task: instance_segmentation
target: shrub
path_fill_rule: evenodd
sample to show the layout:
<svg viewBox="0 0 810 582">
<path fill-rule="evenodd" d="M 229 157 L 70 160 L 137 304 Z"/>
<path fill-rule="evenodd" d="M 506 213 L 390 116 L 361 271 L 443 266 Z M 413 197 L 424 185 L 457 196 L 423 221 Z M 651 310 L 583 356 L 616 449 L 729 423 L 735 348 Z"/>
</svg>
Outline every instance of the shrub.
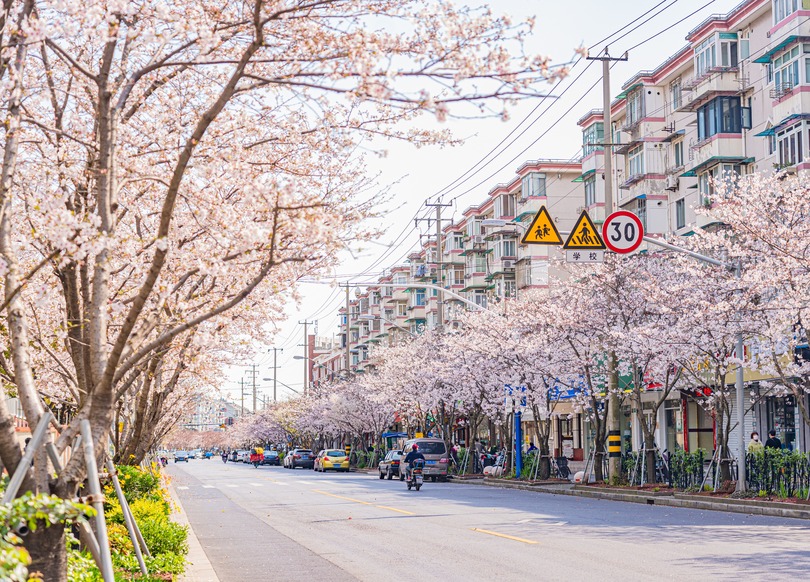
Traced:
<svg viewBox="0 0 810 582">
<path fill-rule="evenodd" d="M 163 519 L 168 517 L 170 513 L 168 503 L 162 499 L 156 500 L 149 497 L 144 499 L 138 499 L 131 503 L 130 507 L 135 518 L 139 522 L 149 520 Z"/>
<path fill-rule="evenodd" d="M 134 500 L 147 497 L 153 497 L 160 498 L 159 477 L 151 472 L 142 470 L 138 467 L 124 465 L 120 465 L 116 467 L 119 479 L 124 495 L 128 502 L 132 503 Z"/>
<path fill-rule="evenodd" d="M 126 526 L 119 523 L 108 523 L 108 527 L 107 527 L 111 550 L 113 554 L 120 553 L 132 553 L 134 550 L 133 545 Z"/>
<path fill-rule="evenodd" d="M 166 517 L 159 519 L 149 519 L 139 522 L 141 532 L 148 547 L 153 555 L 167 553 L 172 553 L 185 555 L 188 550 L 187 538 L 188 532 L 186 527 L 170 521 Z"/>
</svg>

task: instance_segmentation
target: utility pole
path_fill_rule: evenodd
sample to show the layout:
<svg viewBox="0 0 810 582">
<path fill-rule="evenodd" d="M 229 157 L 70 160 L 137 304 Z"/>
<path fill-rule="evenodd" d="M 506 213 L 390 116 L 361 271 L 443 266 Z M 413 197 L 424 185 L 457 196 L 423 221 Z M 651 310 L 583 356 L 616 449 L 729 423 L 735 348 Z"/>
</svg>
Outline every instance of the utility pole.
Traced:
<svg viewBox="0 0 810 582">
<path fill-rule="evenodd" d="M 252 376 L 252 410 L 255 414 L 257 410 L 257 395 L 256 376 L 258 372 L 256 369 L 256 365 L 252 363 L 250 371 L 246 372 Z"/>
<path fill-rule="evenodd" d="M 436 221 L 436 252 L 437 274 L 437 285 L 443 289 L 445 286 L 443 272 L 443 244 L 442 221 L 441 213 L 443 208 L 451 207 L 453 204 L 443 204 L 438 202 L 436 203 L 425 203 L 425 207 L 435 208 L 436 214 L 435 223 Z M 442 332 L 444 325 L 444 292 L 439 290 L 437 298 L 437 329 Z M 420 220 L 416 218 L 416 223 Z"/>
<path fill-rule="evenodd" d="M 303 392 L 305 395 L 308 391 L 308 378 L 309 372 L 308 368 L 309 364 L 309 350 L 308 329 L 308 325 L 315 322 L 310 322 L 306 320 L 298 322 L 302 324 L 304 328 L 304 382 Z"/>
<path fill-rule="evenodd" d="M 273 401 L 277 403 L 277 354 L 279 351 L 283 352 L 283 348 L 277 348 L 273 347 L 272 349 L 274 354 L 273 361 L 273 367 L 274 371 L 273 376 Z"/>
<path fill-rule="evenodd" d="M 346 377 L 348 378 L 351 372 L 350 334 L 350 287 L 349 283 L 346 283 L 346 293 L 345 316 L 345 361 Z"/>
<path fill-rule="evenodd" d="M 241 415 L 244 416 L 244 411 L 245 413 L 244 406 L 244 378 L 240 378 L 240 384 L 241 406 Z"/>
<path fill-rule="evenodd" d="M 609 478 L 611 482 L 618 480 L 621 474 L 621 419 L 620 400 L 618 394 L 618 367 L 615 353 L 611 348 L 607 357 L 607 378 L 608 402 L 607 415 Z M 602 60 L 603 74 L 603 134 L 604 164 L 605 218 L 614 211 L 613 188 L 612 131 L 611 108 L 610 67 L 612 61 L 628 61 L 627 52 L 621 58 L 614 58 L 609 55 L 608 47 L 605 48 L 602 56 L 588 57 L 588 60 Z"/>
</svg>

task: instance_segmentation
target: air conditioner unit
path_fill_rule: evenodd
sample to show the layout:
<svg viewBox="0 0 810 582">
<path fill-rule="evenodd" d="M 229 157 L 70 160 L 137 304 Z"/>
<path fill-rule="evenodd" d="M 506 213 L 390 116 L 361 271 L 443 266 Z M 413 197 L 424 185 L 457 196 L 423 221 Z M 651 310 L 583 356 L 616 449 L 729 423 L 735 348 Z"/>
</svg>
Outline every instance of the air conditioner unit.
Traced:
<svg viewBox="0 0 810 582">
<path fill-rule="evenodd" d="M 464 275 L 464 279 L 466 279 L 468 280 L 472 278 L 472 274 L 470 273 L 468 273 Z"/>
<path fill-rule="evenodd" d="M 678 189 L 679 185 L 679 178 L 674 175 L 669 175 L 666 179 L 666 189 L 674 191 Z"/>
<path fill-rule="evenodd" d="M 482 235 L 475 235 L 473 238 L 473 243 L 476 244 L 484 244 L 485 242 L 485 237 Z"/>
<path fill-rule="evenodd" d="M 432 276 L 436 276 L 438 271 L 437 268 L 434 267 L 429 269 L 429 275 Z"/>
<path fill-rule="evenodd" d="M 513 260 L 502 260 L 502 265 L 504 269 L 513 269 L 515 266 L 515 261 Z"/>
</svg>

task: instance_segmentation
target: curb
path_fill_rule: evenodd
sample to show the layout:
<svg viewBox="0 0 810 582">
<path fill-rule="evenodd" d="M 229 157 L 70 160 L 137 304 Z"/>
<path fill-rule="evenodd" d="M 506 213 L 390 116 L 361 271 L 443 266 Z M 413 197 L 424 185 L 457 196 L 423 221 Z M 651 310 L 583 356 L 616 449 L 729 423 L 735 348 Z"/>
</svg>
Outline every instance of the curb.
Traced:
<svg viewBox="0 0 810 582">
<path fill-rule="evenodd" d="M 778 517 L 810 520 L 810 509 L 797 508 L 793 505 L 788 503 L 756 501 L 752 503 L 738 499 L 726 499 L 722 501 L 708 500 L 699 496 L 685 494 L 663 495 L 644 495 L 639 492 L 627 493 L 620 493 L 582 490 L 564 484 L 560 486 L 540 485 L 533 486 L 525 484 L 487 481 L 486 479 L 477 483 L 485 486 L 527 491 L 549 494 L 585 497 L 610 501 L 616 501 L 692 509 L 730 512 L 771 517 Z M 465 483 L 462 481 L 453 481 L 457 483 Z"/>
<path fill-rule="evenodd" d="M 163 483 L 167 490 L 174 506 L 170 519 L 179 524 L 187 527 L 189 552 L 186 558 L 187 565 L 184 573 L 178 578 L 178 582 L 220 582 L 218 577 L 187 518 L 186 514 L 174 488 L 169 479 L 162 478 Z"/>
</svg>

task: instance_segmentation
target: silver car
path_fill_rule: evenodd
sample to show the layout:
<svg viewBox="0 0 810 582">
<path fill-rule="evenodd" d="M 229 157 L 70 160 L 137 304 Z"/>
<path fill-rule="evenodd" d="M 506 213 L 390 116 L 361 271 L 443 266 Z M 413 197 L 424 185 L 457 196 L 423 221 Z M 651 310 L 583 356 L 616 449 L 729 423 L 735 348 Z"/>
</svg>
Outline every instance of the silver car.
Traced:
<svg viewBox="0 0 810 582">
<path fill-rule="evenodd" d="M 412 446 L 416 444 L 419 452 L 421 452 L 425 458 L 425 466 L 423 472 L 425 479 L 429 478 L 433 482 L 440 480 L 445 481 L 447 477 L 449 462 L 449 455 L 445 444 L 442 439 L 432 438 L 418 438 L 407 440 L 403 449 L 403 454 L 406 455 L 412 450 Z M 404 480 L 404 471 L 400 470 L 400 480 Z"/>
</svg>

